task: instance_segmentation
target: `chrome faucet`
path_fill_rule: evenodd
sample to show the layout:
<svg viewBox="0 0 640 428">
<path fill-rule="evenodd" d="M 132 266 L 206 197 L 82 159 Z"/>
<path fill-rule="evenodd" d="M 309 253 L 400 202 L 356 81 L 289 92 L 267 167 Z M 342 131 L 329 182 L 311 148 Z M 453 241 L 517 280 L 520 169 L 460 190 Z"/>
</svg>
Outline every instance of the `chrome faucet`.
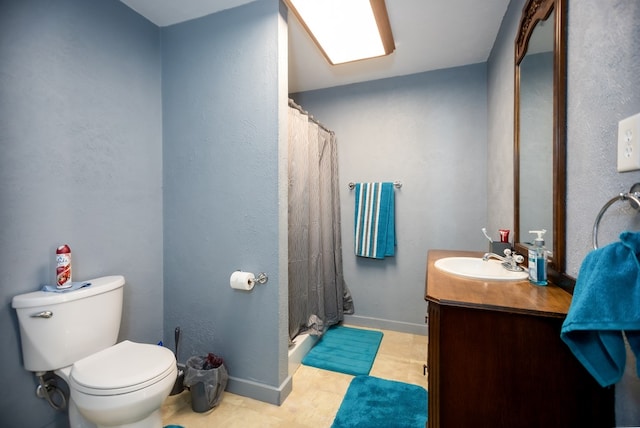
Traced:
<svg viewBox="0 0 640 428">
<path fill-rule="evenodd" d="M 487 261 L 491 258 L 497 259 L 503 262 L 502 265 L 504 268 L 510 271 L 519 272 L 525 270 L 517 264 L 524 262 L 524 257 L 511 251 L 510 249 L 505 249 L 504 251 L 505 257 L 490 252 L 483 255 L 483 261 Z"/>
</svg>

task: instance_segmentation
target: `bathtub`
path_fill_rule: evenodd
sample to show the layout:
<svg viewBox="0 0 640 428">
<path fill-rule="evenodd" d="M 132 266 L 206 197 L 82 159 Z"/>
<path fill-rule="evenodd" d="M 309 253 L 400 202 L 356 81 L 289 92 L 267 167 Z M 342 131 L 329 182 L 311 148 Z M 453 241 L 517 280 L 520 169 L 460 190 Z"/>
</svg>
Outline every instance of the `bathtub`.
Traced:
<svg viewBox="0 0 640 428">
<path fill-rule="evenodd" d="M 292 376 L 301 364 L 301 362 L 304 357 L 315 344 L 318 340 L 318 336 L 307 334 L 302 334 L 297 336 L 293 341 L 293 345 L 288 349 L 288 374 Z"/>
</svg>

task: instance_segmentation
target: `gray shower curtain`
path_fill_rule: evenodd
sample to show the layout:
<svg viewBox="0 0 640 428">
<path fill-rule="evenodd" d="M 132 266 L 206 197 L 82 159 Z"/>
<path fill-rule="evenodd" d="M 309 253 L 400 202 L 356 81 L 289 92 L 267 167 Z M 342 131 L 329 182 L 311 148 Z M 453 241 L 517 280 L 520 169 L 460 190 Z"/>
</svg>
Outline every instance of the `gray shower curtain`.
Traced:
<svg viewBox="0 0 640 428">
<path fill-rule="evenodd" d="M 290 101 L 289 114 L 288 167 L 289 171 L 288 243 L 289 247 L 289 334 L 291 339 L 303 332 L 322 334 L 326 328 L 343 320 L 345 313 L 353 313 L 353 304 L 343 278 L 337 152 L 335 135 L 311 119 L 294 103 Z"/>
</svg>

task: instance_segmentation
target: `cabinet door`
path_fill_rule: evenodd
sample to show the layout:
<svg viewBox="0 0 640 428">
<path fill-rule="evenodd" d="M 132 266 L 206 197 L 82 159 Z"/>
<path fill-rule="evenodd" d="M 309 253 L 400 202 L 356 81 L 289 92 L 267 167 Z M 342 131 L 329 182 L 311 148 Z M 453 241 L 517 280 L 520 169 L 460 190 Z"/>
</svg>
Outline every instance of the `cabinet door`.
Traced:
<svg viewBox="0 0 640 428">
<path fill-rule="evenodd" d="M 559 337 L 562 319 L 489 310 L 436 305 L 429 303 L 429 427 L 541 427 L 614 426 L 612 389 L 602 389 L 575 359 Z"/>
</svg>

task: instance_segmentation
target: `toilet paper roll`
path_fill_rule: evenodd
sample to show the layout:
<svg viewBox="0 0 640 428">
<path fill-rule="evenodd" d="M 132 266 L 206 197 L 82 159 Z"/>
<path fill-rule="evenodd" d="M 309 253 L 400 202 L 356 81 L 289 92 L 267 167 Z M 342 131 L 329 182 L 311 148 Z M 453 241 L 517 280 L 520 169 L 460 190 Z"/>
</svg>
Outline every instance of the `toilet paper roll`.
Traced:
<svg viewBox="0 0 640 428">
<path fill-rule="evenodd" d="M 231 288 L 243 290 L 252 290 L 255 284 L 255 277 L 253 273 L 240 271 L 236 271 L 231 274 L 230 280 L 230 284 Z"/>
</svg>

